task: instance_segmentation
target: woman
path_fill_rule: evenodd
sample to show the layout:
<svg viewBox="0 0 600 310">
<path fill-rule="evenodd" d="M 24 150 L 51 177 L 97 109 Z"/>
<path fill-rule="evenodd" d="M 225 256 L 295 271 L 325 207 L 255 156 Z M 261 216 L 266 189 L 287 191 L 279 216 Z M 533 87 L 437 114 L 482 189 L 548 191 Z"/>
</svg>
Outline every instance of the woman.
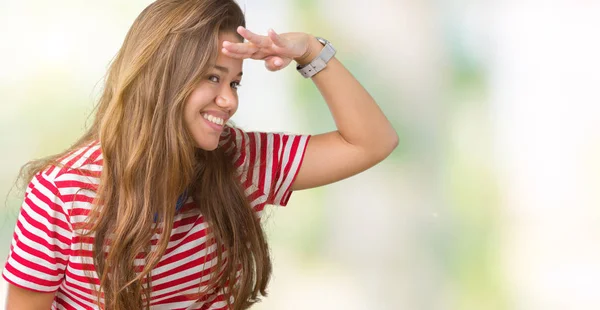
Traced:
<svg viewBox="0 0 600 310">
<path fill-rule="evenodd" d="M 277 34 L 271 30 L 265 37 L 246 30 L 243 14 L 235 2 L 228 0 L 158 0 L 146 8 L 135 21 L 108 72 L 104 90 L 97 107 L 94 123 L 86 134 L 66 152 L 27 164 L 22 176 L 30 180 L 17 224 L 3 276 L 9 282 L 8 309 L 246 309 L 265 295 L 271 269 L 268 247 L 258 218 L 266 204 L 286 205 L 292 191 L 325 185 L 359 173 L 385 159 L 397 145 L 397 134 L 371 97 L 334 56 L 335 51 L 331 45 L 306 33 Z M 312 79 L 327 103 L 337 125 L 337 131 L 311 136 L 245 132 L 227 123 L 238 107 L 237 91 L 242 77 L 242 61 L 248 58 L 262 60 L 270 71 L 278 71 L 294 61 L 303 75 Z"/>
</svg>

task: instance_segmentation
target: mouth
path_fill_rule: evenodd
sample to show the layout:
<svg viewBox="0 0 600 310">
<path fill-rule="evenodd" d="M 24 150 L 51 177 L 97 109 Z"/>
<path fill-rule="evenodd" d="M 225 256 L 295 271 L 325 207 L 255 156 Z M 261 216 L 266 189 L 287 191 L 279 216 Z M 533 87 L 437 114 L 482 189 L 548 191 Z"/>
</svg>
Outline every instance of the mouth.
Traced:
<svg viewBox="0 0 600 310">
<path fill-rule="evenodd" d="M 224 127 L 226 120 L 222 118 L 206 113 L 201 113 L 202 117 L 211 128 L 217 131 L 221 131 Z"/>
</svg>

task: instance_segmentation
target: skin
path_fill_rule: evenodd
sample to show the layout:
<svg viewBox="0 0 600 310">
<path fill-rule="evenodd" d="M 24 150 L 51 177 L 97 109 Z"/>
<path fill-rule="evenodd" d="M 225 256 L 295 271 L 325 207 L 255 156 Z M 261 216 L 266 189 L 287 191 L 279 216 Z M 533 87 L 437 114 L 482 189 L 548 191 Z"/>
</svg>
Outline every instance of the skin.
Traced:
<svg viewBox="0 0 600 310">
<path fill-rule="evenodd" d="M 368 169 L 387 157 L 398 144 L 398 135 L 372 97 L 342 64 L 334 56 L 323 70 L 311 78 L 327 103 L 338 130 L 313 136 L 308 143 L 304 159 L 292 188 L 296 190 L 311 188 L 329 184 L 346 178 Z M 232 58 L 264 60 L 267 68 L 272 71 L 280 70 L 290 64 L 292 60 L 301 65 L 308 63 L 318 55 L 324 46 L 313 36 L 305 33 L 287 33 L 279 35 L 271 29 L 266 36 L 255 34 L 241 26 L 236 31 L 248 41 L 244 42 L 223 42 L 222 52 Z"/>
<path fill-rule="evenodd" d="M 214 124 L 204 117 L 208 115 L 222 119 L 223 124 L 236 112 L 238 105 L 238 100 L 237 87 L 241 81 L 243 60 L 238 58 L 232 58 L 221 52 L 220 52 L 216 61 L 216 65 L 209 69 L 209 73 L 206 77 L 191 94 L 185 105 L 184 112 L 184 121 L 197 146 L 205 150 L 213 150 L 218 146 L 219 138 L 225 126 Z M 224 33 L 219 36 L 220 46 L 220 51 L 223 46 L 223 41 L 236 42 L 240 42 L 233 33 Z"/>
<path fill-rule="evenodd" d="M 313 136 L 308 143 L 304 159 L 292 188 L 298 190 L 321 186 L 338 181 L 356 174 L 373 166 L 387 157 L 398 144 L 398 137 L 395 131 L 372 97 L 342 64 L 335 57 L 330 60 L 326 68 L 311 78 L 325 100 L 337 125 L 337 130 Z M 253 33 L 243 27 L 238 27 L 237 32 L 245 38 L 246 42 L 239 42 L 233 34 L 222 33 L 220 51 L 215 67 L 211 68 L 209 76 L 192 93 L 184 109 L 184 120 L 198 147 L 207 150 L 214 150 L 218 145 L 219 137 L 224 127 L 210 125 L 204 118 L 203 114 L 209 114 L 227 121 L 236 111 L 238 106 L 238 96 L 235 88 L 241 78 L 242 63 L 244 59 L 264 60 L 267 70 L 277 71 L 286 67 L 293 61 L 301 65 L 308 63 L 319 54 L 323 46 L 311 35 L 304 33 L 286 33 L 280 35 L 271 30 L 264 36 Z M 55 293 L 40 293 L 9 285 L 7 298 L 8 310 L 50 309 Z"/>
</svg>

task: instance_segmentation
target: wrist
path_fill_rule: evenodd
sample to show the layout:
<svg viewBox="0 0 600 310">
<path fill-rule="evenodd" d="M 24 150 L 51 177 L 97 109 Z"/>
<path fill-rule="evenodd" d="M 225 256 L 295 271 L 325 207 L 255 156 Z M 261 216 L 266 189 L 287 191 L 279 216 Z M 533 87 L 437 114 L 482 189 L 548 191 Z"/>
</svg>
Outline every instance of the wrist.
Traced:
<svg viewBox="0 0 600 310">
<path fill-rule="evenodd" d="M 318 56 L 323 48 L 323 44 L 316 39 L 317 38 L 311 35 L 307 35 L 309 36 L 307 46 L 308 44 L 307 49 L 305 53 L 301 56 L 297 58 L 294 59 L 298 65 L 302 66 L 308 64 Z"/>
</svg>

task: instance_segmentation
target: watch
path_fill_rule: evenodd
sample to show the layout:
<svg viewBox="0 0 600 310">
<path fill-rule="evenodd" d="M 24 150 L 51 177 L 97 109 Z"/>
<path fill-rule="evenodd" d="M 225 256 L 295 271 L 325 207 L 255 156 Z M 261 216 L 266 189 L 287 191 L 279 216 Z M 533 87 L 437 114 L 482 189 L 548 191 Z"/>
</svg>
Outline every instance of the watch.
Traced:
<svg viewBox="0 0 600 310">
<path fill-rule="evenodd" d="M 315 37 L 319 42 L 324 45 L 324 46 L 319 55 L 309 63 L 304 65 L 298 65 L 296 69 L 303 77 L 307 78 L 311 78 L 326 67 L 331 58 L 336 54 L 336 50 L 330 42 L 325 39 L 320 37 Z"/>
</svg>

